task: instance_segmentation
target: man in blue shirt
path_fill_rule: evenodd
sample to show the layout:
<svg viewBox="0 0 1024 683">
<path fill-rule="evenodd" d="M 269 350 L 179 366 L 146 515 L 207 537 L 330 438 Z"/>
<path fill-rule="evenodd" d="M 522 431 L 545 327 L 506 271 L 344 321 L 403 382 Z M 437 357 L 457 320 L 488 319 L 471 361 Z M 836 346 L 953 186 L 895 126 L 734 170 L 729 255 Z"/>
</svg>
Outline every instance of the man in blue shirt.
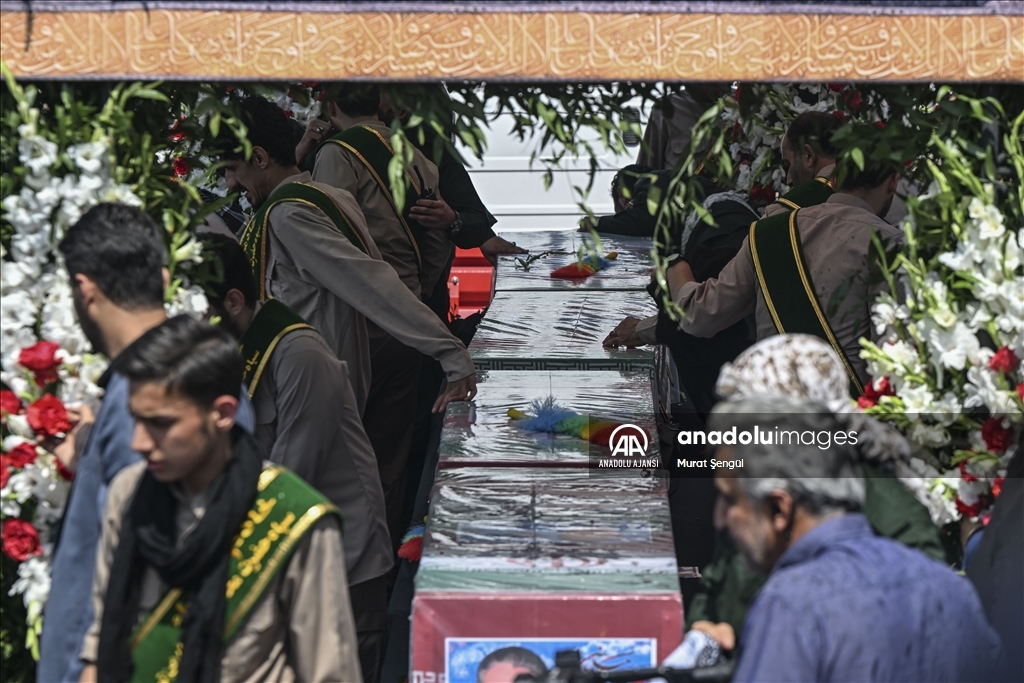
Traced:
<svg viewBox="0 0 1024 683">
<path fill-rule="evenodd" d="M 931 681 L 986 680 L 1000 650 L 999 639 L 987 623 L 977 595 L 968 580 L 920 552 L 875 535 L 860 511 L 865 489 L 851 446 L 857 435 L 844 430 L 825 408 L 808 400 L 773 397 L 718 404 L 709 419 L 708 430 L 724 435 L 714 459 L 734 463 L 734 469 L 717 469 L 716 482 L 720 495 L 715 521 L 726 526 L 745 560 L 754 568 L 771 574 L 748 615 L 739 644 L 739 660 L 733 681 Z"/>
<path fill-rule="evenodd" d="M 45 609 L 37 679 L 47 683 L 78 681 L 82 668 L 79 653 L 84 635 L 93 621 L 91 587 L 108 485 L 118 472 L 141 458 L 130 446 L 135 424 L 128 410 L 128 381 L 118 371 L 118 359 L 143 333 L 167 320 L 162 297 L 168 278 L 167 263 L 168 255 L 161 230 L 147 214 L 137 208 L 115 204 L 101 204 L 91 209 L 67 233 L 59 246 L 70 276 L 77 318 L 93 349 L 112 360 L 98 384 L 105 389 L 103 402 L 77 464 L 75 477 L 54 549 L 51 592 Z M 247 401 L 239 420 L 250 431 L 253 424 L 251 406 Z"/>
</svg>

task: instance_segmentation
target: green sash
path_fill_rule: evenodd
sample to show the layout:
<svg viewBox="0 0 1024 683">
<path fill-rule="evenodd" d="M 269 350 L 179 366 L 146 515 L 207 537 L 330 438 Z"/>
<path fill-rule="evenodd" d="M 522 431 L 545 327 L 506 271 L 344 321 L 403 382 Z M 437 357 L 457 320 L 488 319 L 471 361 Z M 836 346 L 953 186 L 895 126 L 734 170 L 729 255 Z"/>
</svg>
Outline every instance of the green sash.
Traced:
<svg viewBox="0 0 1024 683">
<path fill-rule="evenodd" d="M 799 185 L 791 189 L 777 200 L 778 203 L 793 210 L 824 203 L 834 192 L 831 182 L 828 178 L 818 176 L 812 180 Z"/>
<path fill-rule="evenodd" d="M 260 476 L 257 497 L 234 543 L 226 588 L 227 602 L 225 614 L 224 643 L 230 642 L 278 571 L 286 565 L 291 554 L 314 523 L 328 514 L 340 515 L 336 507 L 299 477 L 282 467 L 273 466 L 264 470 Z M 180 639 L 182 622 L 187 611 L 188 596 L 175 587 L 169 591 L 134 634 L 131 644 L 134 666 L 131 681 L 169 683 L 176 680 L 183 647 Z"/>
<path fill-rule="evenodd" d="M 767 307 L 779 334 L 798 333 L 814 335 L 828 342 L 840 357 L 851 381 L 851 389 L 855 389 L 858 396 L 863 393 L 863 388 L 846 354 L 839 344 L 819 303 L 806 264 L 796 223 L 798 210 L 761 219 L 750 226 L 749 243 L 757 279 Z"/>
<path fill-rule="evenodd" d="M 270 358 L 280 340 L 293 331 L 313 328 L 297 313 L 276 299 L 269 299 L 261 307 L 240 340 L 240 350 L 244 363 L 244 375 L 243 380 L 247 387 L 247 392 L 250 399 L 255 395 L 257 385 Z"/>
<path fill-rule="evenodd" d="M 426 236 L 426 230 L 415 220 L 410 218 L 410 210 L 421 197 L 421 188 L 408 170 L 406 174 L 410 182 L 412 192 L 406 192 L 404 207 L 398 208 L 390 189 L 388 167 L 395 153 L 387 139 L 377 131 L 368 126 L 356 125 L 343 131 L 324 142 L 337 144 L 355 155 L 368 170 L 389 202 L 409 238 L 417 257 L 418 264 L 422 266 L 420 243 Z"/>
<path fill-rule="evenodd" d="M 258 282 L 260 300 L 266 300 L 266 272 L 267 228 L 270 210 L 277 204 L 285 202 L 296 202 L 316 207 L 328 217 L 335 226 L 350 242 L 364 253 L 370 253 L 360 234 L 334 200 L 322 190 L 308 183 L 292 182 L 277 189 L 263 204 L 246 225 L 239 240 L 250 261 Z"/>
</svg>

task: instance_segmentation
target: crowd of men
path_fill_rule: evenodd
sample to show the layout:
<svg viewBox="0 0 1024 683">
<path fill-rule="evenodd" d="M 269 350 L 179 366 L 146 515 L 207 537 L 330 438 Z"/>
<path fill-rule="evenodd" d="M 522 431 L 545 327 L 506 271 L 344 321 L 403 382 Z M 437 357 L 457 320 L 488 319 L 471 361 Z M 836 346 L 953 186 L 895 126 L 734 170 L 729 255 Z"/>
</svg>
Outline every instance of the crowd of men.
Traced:
<svg viewBox="0 0 1024 683">
<path fill-rule="evenodd" d="M 112 361 L 100 384 L 107 390 L 96 418 L 83 416 L 73 429 L 75 480 L 58 538 L 38 671 L 40 681 L 381 681 L 396 546 L 409 521 L 406 489 L 419 483 L 414 432 L 418 422 L 476 394 L 476 375 L 465 345 L 448 327 L 447 279 L 455 247 L 481 247 L 488 259 L 517 250 L 491 230 L 494 222 L 459 162 L 449 155 L 437 165 L 417 148 L 409 171 L 410 195 L 400 207 L 389 189 L 390 121 L 399 115 L 375 88 L 354 88 L 327 99 L 329 119 L 316 119 L 297 136 L 285 112 L 261 96 L 239 102 L 251 153 L 247 157 L 234 133 L 223 128 L 213 152 L 222 161 L 228 189 L 241 192 L 255 212 L 237 235 L 205 234 L 203 256 L 218 263 L 219 276 L 206 283 L 212 324 L 164 314 L 168 256 L 161 229 L 139 208 L 104 203 L 87 212 L 59 244 L 72 283 L 77 317 L 94 348 Z M 741 653 L 735 680 L 972 680 L 1013 670 L 1019 657 L 988 623 L 993 607 L 942 562 L 941 541 L 921 505 L 851 446 L 794 448 L 735 446 L 752 465 L 744 478 L 719 477 L 715 524 L 725 531 L 688 618 L 690 627 Z M 794 429 L 839 430 L 839 420 L 799 366 L 810 362 L 838 398 L 860 389 L 868 379 L 856 341 L 873 333 L 867 306 L 879 288 L 871 235 L 892 251 L 902 248 L 902 234 L 884 220 L 900 174 L 885 165 L 847 174 L 835 185 L 834 117 L 807 113 L 794 121 L 781 145 L 793 189 L 760 214 L 743 197 L 703 180 L 717 229 L 681 224 L 679 249 L 668 272 L 669 295 L 687 314 L 681 326 L 660 315 L 623 321 L 606 339 L 607 346 L 669 345 L 698 413 L 715 429 L 746 429 L 784 413 Z M 987 550 L 988 595 L 1006 595 L 1003 552 Z M 637 187 L 621 200 L 622 221 L 649 220 Z M 745 367 L 767 372 L 770 381 L 728 378 Z M 1004 544 L 1013 519 L 983 541 Z M 1003 489 L 1019 500 L 1020 478 Z"/>
</svg>

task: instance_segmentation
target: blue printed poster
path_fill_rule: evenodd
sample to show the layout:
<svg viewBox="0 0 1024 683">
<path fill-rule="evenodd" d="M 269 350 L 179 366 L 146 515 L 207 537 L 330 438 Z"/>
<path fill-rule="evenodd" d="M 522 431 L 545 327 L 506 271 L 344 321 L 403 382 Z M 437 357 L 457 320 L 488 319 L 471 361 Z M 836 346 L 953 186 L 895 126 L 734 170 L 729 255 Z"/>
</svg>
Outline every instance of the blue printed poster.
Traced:
<svg viewBox="0 0 1024 683">
<path fill-rule="evenodd" d="M 542 679 L 554 665 L 556 652 L 566 650 L 579 650 L 583 670 L 610 671 L 643 668 L 656 666 L 657 639 L 596 638 L 445 638 L 446 683 L 512 683 L 518 675 L 526 673 Z"/>
</svg>

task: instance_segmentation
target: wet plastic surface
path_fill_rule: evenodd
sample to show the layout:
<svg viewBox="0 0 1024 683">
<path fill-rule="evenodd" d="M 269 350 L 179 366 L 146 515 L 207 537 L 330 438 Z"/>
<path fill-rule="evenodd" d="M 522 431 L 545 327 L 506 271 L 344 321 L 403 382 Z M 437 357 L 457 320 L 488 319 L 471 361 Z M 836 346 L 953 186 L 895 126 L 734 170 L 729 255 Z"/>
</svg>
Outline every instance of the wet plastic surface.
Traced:
<svg viewBox="0 0 1024 683">
<path fill-rule="evenodd" d="M 503 371 L 482 371 L 478 376 L 478 395 L 471 403 L 450 403 L 446 414 L 439 447 L 439 465 L 441 469 L 462 465 L 503 465 L 587 467 L 590 457 L 609 457 L 609 449 L 571 436 L 523 430 L 506 414 L 511 407 L 532 415 L 531 402 L 552 396 L 565 408 L 594 417 L 635 424 L 645 430 L 650 437 L 649 458 L 659 457 L 650 371 Z"/>
<path fill-rule="evenodd" d="M 549 277 L 552 271 L 576 261 L 578 251 L 584 244 L 585 238 L 591 244 L 589 234 L 567 231 L 546 231 L 542 232 L 503 232 L 500 236 L 530 251 L 530 255 L 499 256 L 496 291 L 531 290 L 644 290 L 650 281 L 653 264 L 650 254 L 652 246 L 652 239 L 609 235 L 601 236 L 600 255 L 604 258 L 609 252 L 616 251 L 618 256 L 609 267 L 583 279 L 563 279 Z M 521 262 L 546 252 L 567 252 L 563 254 L 550 253 L 529 263 L 526 270 Z"/>
<path fill-rule="evenodd" d="M 650 347 L 607 349 L 602 346 L 602 340 L 628 315 L 643 318 L 656 313 L 656 307 L 646 291 L 609 291 L 587 290 L 570 292 L 550 290 L 546 291 L 498 291 L 478 328 L 469 350 L 478 369 L 532 370 L 553 369 L 637 369 L 653 365 L 654 352 Z"/>
</svg>

